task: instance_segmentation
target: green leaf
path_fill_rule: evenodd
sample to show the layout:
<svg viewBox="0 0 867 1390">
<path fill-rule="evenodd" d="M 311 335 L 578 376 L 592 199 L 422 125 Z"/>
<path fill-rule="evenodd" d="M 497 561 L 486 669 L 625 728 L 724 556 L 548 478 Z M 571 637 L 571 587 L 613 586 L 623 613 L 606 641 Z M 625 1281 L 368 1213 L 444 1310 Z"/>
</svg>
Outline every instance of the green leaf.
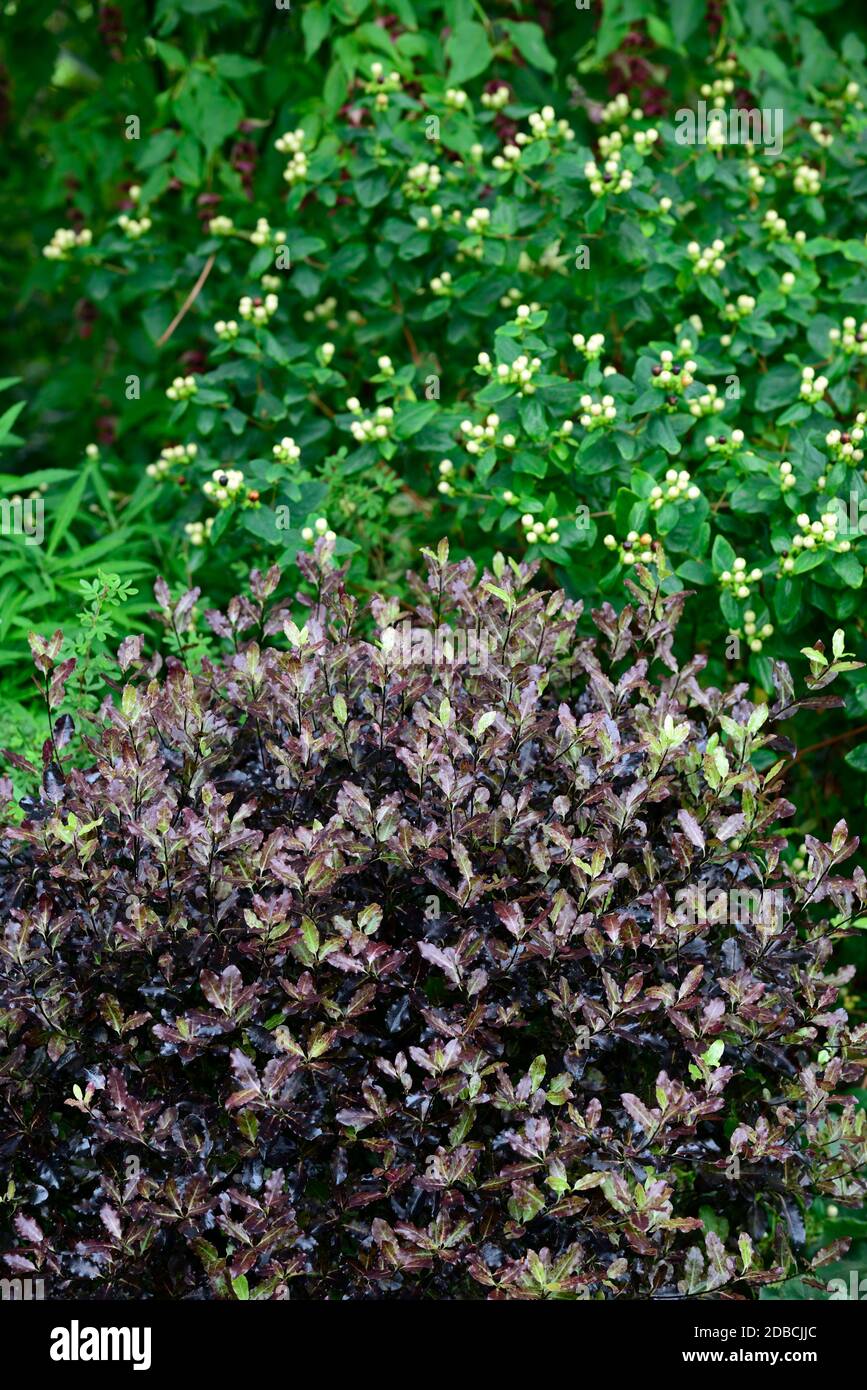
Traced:
<svg viewBox="0 0 867 1390">
<path fill-rule="evenodd" d="M 0 447 L 21 443 L 22 441 L 11 433 L 12 426 L 27 402 L 21 400 L 9 407 L 0 418 Z"/>
<path fill-rule="evenodd" d="M 548 48 L 543 30 L 539 24 L 528 22 L 504 21 L 503 26 L 526 61 L 532 65 L 547 73 L 553 73 L 556 68 L 556 60 Z"/>
<path fill-rule="evenodd" d="M 390 186 L 388 177 L 383 171 L 375 169 L 360 176 L 355 183 L 355 195 L 359 203 L 363 208 L 370 209 L 381 203 L 388 195 Z"/>
<path fill-rule="evenodd" d="M 80 504 L 90 477 L 90 467 L 83 467 L 79 475 L 63 498 L 59 509 L 55 517 L 47 547 L 47 555 L 52 556 L 69 529 L 80 508 Z"/>
<path fill-rule="evenodd" d="M 704 19 L 706 7 L 706 0 L 670 0 L 670 15 L 672 32 L 679 45 L 684 46 L 686 42 L 698 28 Z"/>
<path fill-rule="evenodd" d="M 424 428 L 437 414 L 440 408 L 436 401 L 419 401 L 401 407 L 396 415 L 395 430 L 396 437 L 400 439 L 409 439 Z"/>
<path fill-rule="evenodd" d="M 802 550 L 796 558 L 792 573 L 798 575 L 819 567 L 825 562 L 827 555 L 824 550 Z"/>
<path fill-rule="evenodd" d="M 845 756 L 844 761 L 858 772 L 867 773 L 867 743 L 863 743 L 850 750 Z"/>
<path fill-rule="evenodd" d="M 856 589 L 862 587 L 864 569 L 861 563 L 851 551 L 841 554 L 835 554 L 832 559 L 832 566 L 835 572 L 847 586 Z"/>
<path fill-rule="evenodd" d="M 264 64 L 260 62 L 238 54 L 222 54 L 215 57 L 213 61 L 216 69 L 220 76 L 232 80 L 239 80 L 264 71 Z"/>
<path fill-rule="evenodd" d="M 756 408 L 763 412 L 774 411 L 785 405 L 797 403 L 801 376 L 797 368 L 793 366 L 781 366 L 773 368 L 760 378 L 756 396 Z"/>
<path fill-rule="evenodd" d="M 712 562 L 714 573 L 720 574 L 726 571 L 731 572 L 736 558 L 736 553 L 728 539 L 720 534 L 715 537 L 712 552 Z"/>
<path fill-rule="evenodd" d="M 228 136 L 235 133 L 244 115 L 244 110 L 237 98 L 216 78 L 198 71 L 192 71 L 185 80 L 184 87 L 175 102 L 175 112 L 183 127 L 200 140 L 209 156 L 218 148 Z"/>
<path fill-rule="evenodd" d="M 271 507 L 261 507 L 245 509 L 240 512 L 240 522 L 244 529 L 253 535 L 272 544 L 285 544 L 287 540 L 287 530 L 277 528 L 277 518 L 275 512 Z M 228 514 L 227 509 L 221 516 Z"/>
<path fill-rule="evenodd" d="M 486 70 L 492 60 L 493 54 L 485 29 L 480 23 L 472 20 L 466 20 L 457 24 L 446 42 L 445 51 L 450 64 L 450 81 L 455 85 L 459 85 L 480 74 Z"/>
</svg>

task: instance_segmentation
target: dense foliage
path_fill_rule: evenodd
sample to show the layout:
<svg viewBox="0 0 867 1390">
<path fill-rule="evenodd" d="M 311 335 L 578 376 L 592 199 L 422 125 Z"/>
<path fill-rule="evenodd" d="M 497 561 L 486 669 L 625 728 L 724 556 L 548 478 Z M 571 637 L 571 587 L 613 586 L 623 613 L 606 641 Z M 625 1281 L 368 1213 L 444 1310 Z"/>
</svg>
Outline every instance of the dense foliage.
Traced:
<svg viewBox="0 0 867 1390">
<path fill-rule="evenodd" d="M 0 654 L 16 663 L 9 695 L 26 693 L 25 634 L 34 624 L 82 640 L 77 590 L 101 566 L 134 588 L 156 569 L 224 603 L 255 563 L 291 565 L 303 537 L 333 530 L 358 582 L 391 582 L 446 530 L 454 548 L 487 563 L 498 548 L 542 558 L 549 581 L 592 601 L 618 589 L 623 568 L 639 555 L 667 566 L 666 588 L 700 587 L 686 647 L 701 642 L 720 684 L 734 671 L 771 691 L 770 664 L 843 621 L 861 637 L 864 335 L 857 306 L 865 301 L 865 46 L 852 17 L 823 2 L 820 30 L 811 4 L 606 3 L 601 9 L 492 7 L 331 0 L 288 8 L 190 3 L 56 10 L 49 3 L 7 7 L 12 218 L 8 240 L 17 320 L 32 345 L 20 391 L 31 441 L 3 490 L 38 489 L 46 504 L 45 544 L 30 547 L 22 535 L 0 573 Z M 682 115 L 702 103 L 725 118 L 724 143 L 681 143 Z M 139 630 L 148 600 L 134 590 L 104 615 L 119 633 Z M 867 684 L 856 676 L 848 705 L 855 717 L 867 710 Z M 33 218 L 34 152 L 47 184 Z M 749 125 L 728 129 L 749 111 L 767 116 L 766 128 Z M 17 747 L 35 736 L 25 717 Z"/>
<path fill-rule="evenodd" d="M 619 616 L 609 604 L 592 614 L 601 641 L 578 636 L 579 605 L 532 585 L 535 566 L 500 560 L 481 576 L 440 545 L 408 611 L 395 597 L 371 601 L 372 641 L 325 538 L 298 561 L 306 583 L 294 610 L 278 599 L 279 570 L 253 574 L 251 594 L 205 616 L 225 654 L 195 675 L 185 658 L 198 590 L 173 601 L 163 580 L 155 586 L 166 660 L 128 638 L 117 653 L 118 701 L 106 700 L 86 773 L 69 764 L 69 718 L 60 714 L 45 745 L 42 792 L 4 839 L 5 929 L 0 957 L 1 1149 L 11 1178 L 0 1216 L 10 1270 L 49 1277 L 52 1296 L 474 1298 L 743 1296 L 809 1267 L 802 1214 L 816 1195 L 848 1207 L 864 1200 L 867 1123 L 849 1088 L 863 1079 L 867 1028 L 849 1025 L 831 952 L 867 898 L 864 872 L 840 873 L 858 844 L 839 823 L 827 844 L 810 837 L 801 876 L 786 864 L 782 777 L 793 750 L 778 728 L 800 708 L 835 705 L 821 690 L 852 667 L 838 632 L 831 653 L 813 652 L 806 699 L 796 699 L 787 666 L 776 663 L 772 706 L 699 684 L 702 656 L 679 668 L 671 650 L 685 595 L 666 595 L 644 565 Z M 57 635 L 31 643 L 51 716 L 74 674 Z M 753 892 L 782 906 L 720 915 L 704 899 Z M 761 773 L 752 759 L 761 750 L 782 755 Z"/>
</svg>

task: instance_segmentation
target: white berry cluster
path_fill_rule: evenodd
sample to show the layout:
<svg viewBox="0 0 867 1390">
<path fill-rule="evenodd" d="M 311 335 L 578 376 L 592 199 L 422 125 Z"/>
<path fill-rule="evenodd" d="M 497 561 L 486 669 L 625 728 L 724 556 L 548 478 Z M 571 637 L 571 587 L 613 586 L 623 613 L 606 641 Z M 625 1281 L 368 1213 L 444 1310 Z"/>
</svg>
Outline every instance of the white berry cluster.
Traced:
<svg viewBox="0 0 867 1390">
<path fill-rule="evenodd" d="M 68 228 L 59 228 L 54 231 L 50 242 L 42 248 L 42 253 L 45 258 L 55 260 L 68 260 L 70 251 L 78 247 L 90 246 L 92 239 L 92 230 L 85 228 L 78 232 Z"/>
<path fill-rule="evenodd" d="M 338 320 L 333 316 L 337 305 L 336 297 L 329 296 L 311 309 L 305 310 L 303 316 L 305 322 L 313 323 L 319 320 L 325 321 L 325 326 L 330 330 L 335 330 L 339 327 Z"/>
<path fill-rule="evenodd" d="M 287 463 L 294 463 L 301 457 L 301 450 L 292 437 L 286 436 L 273 446 L 272 453 L 275 459 L 280 462 Z"/>
<path fill-rule="evenodd" d="M 781 275 L 779 289 L 782 294 L 787 295 L 792 291 L 796 283 L 796 276 L 794 272 L 790 271 L 786 271 Z"/>
<path fill-rule="evenodd" d="M 501 307 L 505 309 L 513 308 L 522 303 L 523 291 L 517 287 L 511 286 L 501 297 L 499 302 Z M 541 307 L 540 302 L 534 301 L 528 305 L 531 313 L 535 313 L 539 311 Z"/>
<path fill-rule="evenodd" d="M 633 174 L 629 169 L 621 168 L 619 151 L 614 151 L 605 161 L 601 171 L 595 160 L 588 161 L 584 166 L 584 175 L 588 180 L 591 192 L 596 198 L 612 193 L 616 194 L 629 191 L 633 182 Z"/>
<path fill-rule="evenodd" d="M 725 147 L 728 141 L 726 122 L 725 117 L 717 118 L 712 113 L 707 122 L 706 137 L 706 142 L 709 149 L 721 149 Z M 716 109 L 722 110 L 721 106 Z"/>
<path fill-rule="evenodd" d="M 444 270 L 441 274 L 432 278 L 429 288 L 434 295 L 441 297 L 448 297 L 453 293 L 452 288 L 452 277 L 451 273 Z"/>
<path fill-rule="evenodd" d="M 423 213 L 416 220 L 416 226 L 419 231 L 427 231 L 441 226 L 444 213 L 443 207 L 438 203 L 434 203 L 426 207 Z M 456 223 L 462 221 L 462 212 L 458 209 L 452 209 L 451 220 Z"/>
<path fill-rule="evenodd" d="M 482 453 L 496 443 L 496 434 L 501 418 L 495 413 L 490 413 L 486 416 L 484 424 L 475 424 L 469 420 L 462 421 L 460 428 L 461 432 L 464 437 L 463 444 L 468 453 L 475 455 Z M 514 436 L 507 436 L 514 445 Z"/>
<path fill-rule="evenodd" d="M 624 125 L 622 129 L 600 134 L 597 144 L 600 153 L 604 159 L 622 150 L 624 143 L 624 133 L 628 133 L 628 128 Z"/>
<path fill-rule="evenodd" d="M 693 263 L 693 269 L 696 276 L 707 274 L 719 276 L 725 268 L 725 263 L 723 256 L 725 249 L 725 242 L 720 238 L 716 238 L 708 247 L 702 248 L 697 241 L 690 242 L 687 247 L 687 255 Z"/>
<path fill-rule="evenodd" d="M 747 571 L 745 558 L 738 557 L 733 562 L 732 571 L 724 570 L 720 576 L 721 587 L 732 591 L 738 599 L 748 599 L 751 594 L 750 584 L 756 583 L 762 579 L 762 569 L 757 568 Z"/>
<path fill-rule="evenodd" d="M 214 332 L 218 339 L 226 342 L 233 341 L 239 335 L 239 326 L 236 320 L 232 319 L 227 321 L 221 320 L 216 321 L 214 325 Z"/>
<path fill-rule="evenodd" d="M 602 353 L 605 343 L 605 335 L 601 333 L 593 333 L 587 338 L 582 333 L 575 333 L 572 338 L 573 345 L 585 358 L 589 362 L 598 360 Z"/>
<path fill-rule="evenodd" d="M 206 496 L 217 503 L 222 508 L 228 506 L 244 489 L 244 473 L 238 469 L 226 469 L 219 467 L 212 472 L 211 478 L 204 483 L 202 489 Z"/>
<path fill-rule="evenodd" d="M 557 517 L 551 518 L 546 522 L 537 521 L 529 511 L 520 518 L 520 526 L 523 531 L 525 543 L 529 545 L 549 543 L 556 544 L 560 538 L 558 529 L 559 523 Z"/>
<path fill-rule="evenodd" d="M 739 452 L 744 440 L 744 431 L 734 428 L 728 436 L 724 435 L 715 436 L 707 435 L 704 441 L 709 452 L 720 454 L 724 457 L 728 458 Z"/>
<path fill-rule="evenodd" d="M 286 234 L 284 230 L 273 230 L 265 217 L 259 217 L 255 229 L 249 235 L 250 242 L 257 247 L 266 246 L 272 241 L 276 244 L 282 244 L 285 240 Z"/>
<path fill-rule="evenodd" d="M 854 425 L 847 431 L 841 431 L 835 427 L 828 433 L 825 440 L 828 450 L 836 460 L 853 464 L 862 462 L 864 455 L 864 451 L 860 446 L 864 438 L 865 428 L 867 421 L 867 412 L 861 411 L 856 417 Z"/>
<path fill-rule="evenodd" d="M 648 153 L 659 139 L 659 131 L 654 127 L 635 131 L 633 135 L 633 144 L 638 151 L 643 154 Z"/>
<path fill-rule="evenodd" d="M 192 462 L 196 458 L 198 450 L 196 443 L 191 443 L 187 445 L 166 446 L 160 452 L 159 458 L 153 463 L 146 466 L 146 475 L 154 479 L 161 480 L 167 476 L 175 464 Z"/>
<path fill-rule="evenodd" d="M 589 393 L 585 393 L 580 398 L 580 405 L 583 410 L 578 420 L 582 427 L 590 431 L 612 426 L 617 419 L 617 411 L 614 399 L 611 395 L 605 394 L 600 401 L 595 401 Z"/>
<path fill-rule="evenodd" d="M 210 219 L 208 223 L 209 235 L 227 237 L 233 234 L 235 230 L 234 222 L 232 218 L 225 215 L 219 214 Z"/>
<path fill-rule="evenodd" d="M 363 443 L 375 440 L 383 440 L 388 439 L 395 411 L 389 406 L 379 405 L 373 415 L 353 420 L 350 426 L 351 433 L 357 442 Z M 351 397 L 347 402 L 347 409 L 354 415 L 362 416 L 360 403 L 356 397 Z"/>
<path fill-rule="evenodd" d="M 483 92 L 481 96 L 481 104 L 488 109 L 495 110 L 500 110 L 506 106 L 510 99 L 510 88 L 505 85 L 501 85 L 492 92 Z"/>
<path fill-rule="evenodd" d="M 275 141 L 275 147 L 280 153 L 292 155 L 284 170 L 283 177 L 285 181 L 291 185 L 306 178 L 308 171 L 308 159 L 303 147 L 305 140 L 305 132 L 300 128 L 293 131 L 286 132 Z"/>
<path fill-rule="evenodd" d="M 183 400 L 194 396 L 197 392 L 197 383 L 194 375 L 176 376 L 166 391 L 167 398 L 173 401 Z"/>
<path fill-rule="evenodd" d="M 545 139 L 550 143 L 569 142 L 575 139 L 574 132 L 565 119 L 557 119 L 553 106 L 547 105 L 536 111 L 530 112 L 528 119 L 530 133 L 520 132 L 515 135 L 514 142 L 507 143 L 499 154 L 492 159 L 492 166 L 500 171 L 514 167 L 520 159 L 522 149 L 538 140 Z"/>
<path fill-rule="evenodd" d="M 191 544 L 198 547 L 202 546 L 210 536 L 215 518 L 210 516 L 204 522 L 200 521 L 195 521 L 187 523 L 184 528 L 185 532 L 189 539 Z"/>
<path fill-rule="evenodd" d="M 689 358 L 682 366 L 674 361 L 674 353 L 670 350 L 661 350 L 659 363 L 654 365 L 651 371 L 651 383 L 654 388 L 664 390 L 667 394 L 680 395 L 693 383 L 696 363 Z"/>
<path fill-rule="evenodd" d="M 320 517 L 316 519 L 313 527 L 303 527 L 301 534 L 303 539 L 307 542 L 312 542 L 319 537 L 323 537 L 330 541 L 336 540 L 336 533 L 330 528 L 326 517 Z"/>
<path fill-rule="evenodd" d="M 601 118 L 603 124 L 613 124 L 620 121 L 624 121 L 631 113 L 634 119 L 643 119 L 643 112 L 639 109 L 631 110 L 631 105 L 628 94 L 621 92 L 602 107 Z"/>
<path fill-rule="evenodd" d="M 788 233 L 786 219 L 782 218 L 775 209 L 771 208 L 764 213 L 761 226 L 770 234 L 771 239 L 783 239 L 787 237 Z"/>
<path fill-rule="evenodd" d="M 818 170 L 802 162 L 795 170 L 793 181 L 794 191 L 809 196 L 814 196 L 820 192 L 822 184 L 821 176 Z"/>
<path fill-rule="evenodd" d="M 799 514 L 796 521 L 801 531 L 792 538 L 791 547 L 797 552 L 828 548 L 839 553 L 847 553 L 851 547 L 851 542 L 846 538 L 838 539 L 839 516 L 833 510 L 822 514 L 819 520 L 812 521 L 807 513 Z M 780 574 L 788 574 L 794 569 L 795 559 L 791 554 L 784 552 L 779 566 Z"/>
<path fill-rule="evenodd" d="M 700 495 L 700 488 L 692 482 L 688 471 L 671 468 L 666 471 L 664 478 L 665 486 L 655 485 L 650 492 L 650 509 L 657 512 L 666 502 L 674 502 L 685 496 L 688 500 L 696 500 Z"/>
<path fill-rule="evenodd" d="M 136 240 L 145 235 L 152 225 L 152 221 L 147 215 L 139 218 L 133 218 L 124 213 L 119 216 L 117 220 L 119 226 L 129 240 Z"/>
<path fill-rule="evenodd" d="M 574 132 L 565 119 L 557 119 L 553 106 L 545 105 L 538 111 L 531 111 L 527 118 L 531 133 L 527 135 L 522 132 L 517 135 L 516 140 L 519 145 L 526 145 L 533 140 L 546 139 L 550 142 L 560 140 L 571 142 L 575 137 Z"/>
<path fill-rule="evenodd" d="M 864 103 L 859 99 L 860 87 L 856 81 L 852 80 L 847 83 L 842 96 L 842 100 L 844 104 L 852 105 L 856 110 L 860 111 L 864 109 Z"/>
<path fill-rule="evenodd" d="M 385 109 L 388 105 L 388 93 L 400 90 L 402 85 L 399 73 L 393 70 L 386 74 L 383 64 L 376 60 L 371 66 L 371 80 L 364 85 L 365 92 L 369 95 L 375 95 L 375 105 L 380 109 Z"/>
<path fill-rule="evenodd" d="M 640 534 L 631 529 L 622 545 L 619 545 L 614 535 L 608 533 L 603 539 L 603 545 L 610 550 L 618 550 L 620 562 L 624 564 L 633 564 L 640 561 L 646 564 L 654 560 L 653 540 L 649 533 Z"/>
<path fill-rule="evenodd" d="M 773 240 L 787 241 L 791 240 L 800 245 L 806 241 L 806 233 L 802 230 L 798 230 L 790 237 L 786 220 L 774 209 L 768 209 L 762 220 L 762 226 L 770 235 Z"/>
<path fill-rule="evenodd" d="M 796 477 L 794 472 L 793 466 L 789 460 L 784 460 L 779 463 L 778 469 L 781 491 L 784 492 L 791 490 L 796 484 Z"/>
<path fill-rule="evenodd" d="M 383 354 L 378 357 L 377 361 L 378 371 L 381 376 L 388 378 L 395 376 L 395 371 L 392 360 L 388 355 Z"/>
<path fill-rule="evenodd" d="M 418 198 L 437 191 L 442 181 L 442 172 L 438 166 L 423 160 L 407 169 L 407 179 L 403 186 L 403 190 L 406 196 Z"/>
<path fill-rule="evenodd" d="M 277 295 L 269 292 L 264 298 L 245 296 L 239 301 L 238 311 L 241 318 L 258 326 L 265 326 L 278 310 L 279 302 Z"/>
<path fill-rule="evenodd" d="M 823 375 L 817 375 L 814 368 L 807 366 L 802 369 L 802 378 L 799 393 L 802 400 L 813 405 L 822 399 L 828 386 L 828 379 Z"/>
<path fill-rule="evenodd" d="M 846 316 L 842 322 L 842 329 L 834 328 L 830 330 L 829 337 L 830 341 L 841 348 L 846 355 L 867 355 L 867 322 L 861 322 L 860 327 L 853 316 Z"/>
<path fill-rule="evenodd" d="M 457 110 L 461 110 L 465 108 L 469 99 L 466 91 L 462 89 L 452 88 L 447 88 L 445 95 L 445 104 L 451 108 Z"/>
<path fill-rule="evenodd" d="M 453 495 L 455 490 L 450 478 L 454 471 L 454 465 L 452 460 L 448 459 L 443 459 L 439 465 L 440 480 L 438 483 L 438 492 L 443 495 L 449 496 Z"/>
<path fill-rule="evenodd" d="M 622 124 L 620 128 L 600 135 L 597 142 L 600 154 L 605 158 L 620 154 L 630 133 L 627 124 Z M 640 129 L 632 133 L 632 144 L 639 154 L 646 155 L 659 140 L 659 132 L 654 126 L 647 129 Z M 631 113 L 634 119 L 643 119 L 643 113 L 639 108 Z"/>
<path fill-rule="evenodd" d="M 466 220 L 466 227 L 467 231 L 475 234 L 483 234 L 489 223 L 490 223 L 491 215 L 489 208 L 474 208 Z"/>
<path fill-rule="evenodd" d="M 723 109 L 727 104 L 726 98 L 734 91 L 734 80 L 730 77 L 715 78 L 712 83 L 702 83 L 700 89 L 700 94 L 703 98 L 711 100 L 712 106 L 716 109 Z"/>
<path fill-rule="evenodd" d="M 809 132 L 812 137 L 818 144 L 824 148 L 828 148 L 833 142 L 833 134 L 817 120 L 812 120 L 809 125 Z"/>
<path fill-rule="evenodd" d="M 719 396 L 717 388 L 714 384 L 709 384 L 701 394 L 688 402 L 689 413 L 697 419 L 723 411 L 725 407 L 725 400 Z"/>
<path fill-rule="evenodd" d="M 749 190 L 755 193 L 760 193 L 765 186 L 766 182 L 765 176 L 762 172 L 760 166 L 751 160 L 747 165 L 747 178 Z"/>
<path fill-rule="evenodd" d="M 754 297 L 746 293 L 738 295 L 734 301 L 726 303 L 723 310 L 724 317 L 733 322 L 737 322 L 744 318 L 748 317 L 755 311 L 756 301 Z"/>
<path fill-rule="evenodd" d="M 502 152 L 494 156 L 491 161 L 492 167 L 499 172 L 507 170 L 513 170 L 521 158 L 521 149 L 517 143 L 508 142 L 503 147 Z"/>
<path fill-rule="evenodd" d="M 770 622 L 765 623 L 759 630 L 757 623 L 757 616 L 754 610 L 749 609 L 744 612 L 744 624 L 743 633 L 749 644 L 750 650 L 755 653 L 761 652 L 763 645 L 763 641 L 773 635 L 774 627 Z"/>
<path fill-rule="evenodd" d="M 532 378 L 541 367 L 541 360 L 537 357 L 530 358 L 525 354 L 519 354 L 511 364 L 501 363 L 497 365 L 495 375 L 497 380 L 503 384 L 517 384 L 522 394 L 534 394 L 536 388 Z M 490 375 L 493 370 L 491 356 L 486 352 L 480 352 L 477 359 L 478 369 L 482 375 Z"/>
</svg>

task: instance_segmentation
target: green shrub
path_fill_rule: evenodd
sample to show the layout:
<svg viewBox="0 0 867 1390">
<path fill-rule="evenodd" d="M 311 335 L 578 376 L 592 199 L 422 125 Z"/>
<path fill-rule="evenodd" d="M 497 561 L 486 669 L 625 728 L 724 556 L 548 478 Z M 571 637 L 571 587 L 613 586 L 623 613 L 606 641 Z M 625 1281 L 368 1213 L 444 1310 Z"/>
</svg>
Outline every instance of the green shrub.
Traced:
<svg viewBox="0 0 867 1390">
<path fill-rule="evenodd" d="M 667 588 L 698 587 L 691 638 L 705 645 L 717 680 L 733 669 L 770 691 L 770 660 L 857 616 L 862 582 L 864 339 L 856 312 L 866 293 L 864 43 L 844 26 L 834 45 L 797 6 L 728 8 L 722 30 L 700 7 L 605 9 L 603 23 L 580 11 L 539 24 L 495 14 L 482 24 L 467 5 L 402 7 L 386 16 L 359 2 L 269 14 L 260 33 L 241 2 L 205 14 L 158 6 L 152 32 L 124 19 L 124 41 L 103 11 L 102 35 L 59 32 L 67 69 L 54 75 L 51 106 L 66 118 L 50 128 L 38 107 L 39 157 L 51 172 L 21 311 L 27 325 L 44 302 L 50 325 L 66 314 L 68 341 L 32 403 L 31 428 L 65 442 L 59 469 L 38 472 L 50 523 L 47 546 L 4 611 L 10 652 L 49 604 L 46 631 L 65 595 L 99 563 L 131 581 L 155 565 L 223 600 L 256 560 L 289 563 L 305 535 L 332 529 L 360 581 L 393 580 L 447 527 L 453 546 L 486 561 L 497 549 L 540 555 L 551 578 L 591 598 L 615 589 L 632 558 L 658 563 Z M 716 101 L 734 122 L 751 108 L 769 113 L 759 143 L 685 144 L 685 112 Z M 38 5 L 11 21 L 27 32 L 41 25 Z M 849 703 L 856 716 L 867 708 L 867 687 L 860 678 Z M 129 605 L 122 621 L 140 622 L 142 605 Z M 618 94 L 605 103 L 603 73 Z M 288 61 L 303 42 L 305 63 Z"/>
</svg>

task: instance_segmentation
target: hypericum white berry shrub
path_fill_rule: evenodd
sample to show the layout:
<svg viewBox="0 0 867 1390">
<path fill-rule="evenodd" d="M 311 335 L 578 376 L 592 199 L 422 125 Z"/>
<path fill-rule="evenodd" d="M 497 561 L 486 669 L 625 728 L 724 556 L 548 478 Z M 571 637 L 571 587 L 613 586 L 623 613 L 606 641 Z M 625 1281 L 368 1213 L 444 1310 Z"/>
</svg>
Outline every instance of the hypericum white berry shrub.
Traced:
<svg viewBox="0 0 867 1390">
<path fill-rule="evenodd" d="M 179 541 L 180 562 L 219 586 L 225 568 L 289 556 L 323 517 L 356 568 L 399 575 L 418 546 L 448 535 L 483 561 L 497 550 L 540 558 L 554 579 L 588 599 L 618 590 L 632 562 L 655 566 L 666 588 L 699 588 L 702 639 L 718 653 L 724 633 L 740 632 L 751 677 L 768 689 L 773 654 L 797 654 L 806 625 L 855 611 L 867 552 L 859 534 L 805 544 L 839 499 L 863 493 L 864 326 L 860 316 L 867 251 L 857 192 L 864 170 L 863 61 L 853 47 L 802 85 L 794 58 L 781 146 L 726 138 L 745 90 L 758 108 L 768 84 L 754 46 L 689 62 L 667 63 L 673 99 L 635 88 L 610 96 L 592 60 L 547 100 L 532 58 L 468 74 L 447 35 L 444 64 L 415 52 L 417 37 L 400 33 L 382 53 L 364 35 L 352 38 L 352 84 L 338 101 L 342 70 L 314 93 L 251 112 L 231 170 L 215 156 L 216 176 L 181 216 L 167 185 L 186 169 L 162 185 L 143 168 L 111 220 L 88 214 L 90 233 L 64 232 L 41 272 L 107 302 L 96 276 L 111 277 L 110 313 L 148 405 L 129 417 L 102 466 L 114 477 L 145 475 L 154 513 Z M 674 114 L 695 91 L 718 117 L 711 140 L 682 144 Z M 151 340 L 136 361 L 141 340 L 122 323 L 144 323 Z"/>
</svg>

